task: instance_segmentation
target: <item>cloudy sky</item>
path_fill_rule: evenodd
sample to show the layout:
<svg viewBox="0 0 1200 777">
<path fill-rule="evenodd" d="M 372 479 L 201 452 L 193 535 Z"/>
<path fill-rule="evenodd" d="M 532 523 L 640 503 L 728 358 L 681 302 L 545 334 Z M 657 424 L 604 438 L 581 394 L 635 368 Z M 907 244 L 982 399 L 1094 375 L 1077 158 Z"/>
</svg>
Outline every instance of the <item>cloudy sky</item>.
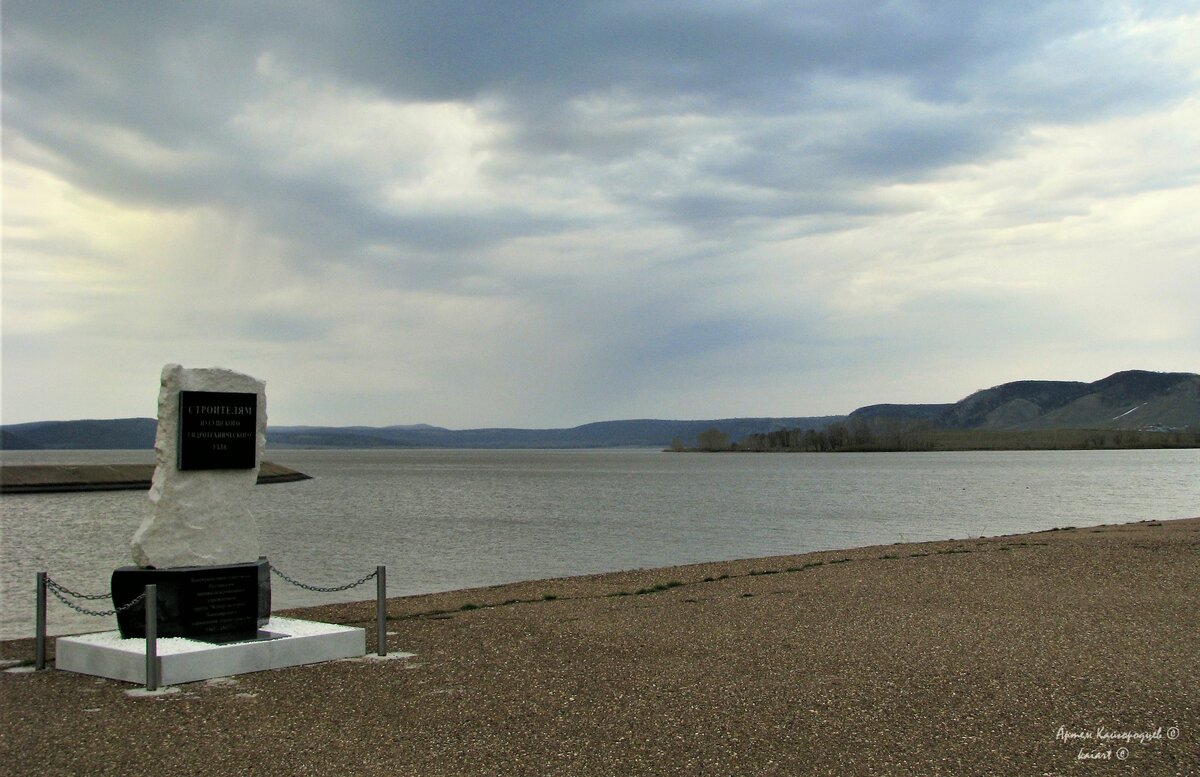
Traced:
<svg viewBox="0 0 1200 777">
<path fill-rule="evenodd" d="M 954 401 L 977 389 L 1020 378 L 1095 380 L 1121 369 L 1200 371 L 1200 17 L 1194 2 L 863 2 L 650 2 L 301 2 L 91 3 L 9 0 L 3 4 L 3 421 L 152 416 L 162 364 L 231 367 L 267 380 L 271 423 L 565 426 L 602 419 L 809 415 L 847 412 L 864 403 Z"/>
</svg>

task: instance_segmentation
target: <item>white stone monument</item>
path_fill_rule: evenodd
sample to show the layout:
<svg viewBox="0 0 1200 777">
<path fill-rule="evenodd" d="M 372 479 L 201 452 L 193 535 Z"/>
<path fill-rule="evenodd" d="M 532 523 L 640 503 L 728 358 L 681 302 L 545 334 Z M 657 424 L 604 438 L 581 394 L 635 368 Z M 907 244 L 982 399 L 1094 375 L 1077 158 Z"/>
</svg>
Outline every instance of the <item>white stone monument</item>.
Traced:
<svg viewBox="0 0 1200 777">
<path fill-rule="evenodd" d="M 264 382 L 226 369 L 188 369 L 169 363 L 162 370 L 156 443 L 157 462 L 150 493 L 153 511 L 133 536 L 132 549 L 137 566 L 113 570 L 112 599 L 118 610 L 118 631 L 58 638 L 55 665 L 60 669 L 151 685 L 189 682 L 215 677 L 365 655 L 365 629 L 273 617 L 270 608 L 270 564 L 259 556 L 258 530 L 247 506 L 265 447 L 266 411 Z M 147 607 L 136 599 L 155 585 L 154 641 L 148 636 Z M 147 666 L 157 662 L 158 672 L 153 674 Z"/>
<path fill-rule="evenodd" d="M 156 441 L 156 464 L 149 496 L 154 508 L 134 535 L 131 543 L 134 562 L 140 567 L 160 568 L 228 564 L 257 561 L 259 554 L 257 525 L 248 507 L 251 489 L 255 486 L 265 442 L 267 417 L 264 382 L 247 375 L 221 368 L 189 369 L 170 363 L 162 369 Z"/>
</svg>

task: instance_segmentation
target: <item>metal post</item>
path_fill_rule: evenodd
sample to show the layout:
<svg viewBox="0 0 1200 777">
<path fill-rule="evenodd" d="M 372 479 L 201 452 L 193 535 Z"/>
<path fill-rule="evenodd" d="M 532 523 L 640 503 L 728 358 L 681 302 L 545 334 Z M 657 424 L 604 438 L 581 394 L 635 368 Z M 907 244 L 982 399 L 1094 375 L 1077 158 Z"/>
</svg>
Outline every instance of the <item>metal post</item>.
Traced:
<svg viewBox="0 0 1200 777">
<path fill-rule="evenodd" d="M 387 655 L 386 578 L 386 566 L 380 565 L 376 567 L 377 590 L 377 654 L 382 657 Z"/>
<path fill-rule="evenodd" d="M 47 587 L 46 583 L 47 573 L 43 571 L 36 573 L 36 595 L 35 618 L 36 623 L 35 650 L 35 669 L 40 672 L 46 669 L 46 642 L 47 620 L 46 616 L 47 602 Z"/>
<path fill-rule="evenodd" d="M 148 584 L 145 588 L 144 608 L 145 612 L 146 667 L 146 691 L 156 691 L 160 684 L 160 676 L 157 649 L 157 597 L 155 584 Z"/>
</svg>

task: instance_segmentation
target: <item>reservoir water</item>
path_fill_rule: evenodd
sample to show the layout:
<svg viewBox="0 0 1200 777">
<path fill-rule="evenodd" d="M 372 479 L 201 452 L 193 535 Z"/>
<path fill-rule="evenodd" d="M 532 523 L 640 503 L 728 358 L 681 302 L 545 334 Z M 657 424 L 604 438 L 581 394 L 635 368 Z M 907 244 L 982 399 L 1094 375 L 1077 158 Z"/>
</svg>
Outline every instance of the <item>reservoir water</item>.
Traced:
<svg viewBox="0 0 1200 777">
<path fill-rule="evenodd" d="M 988 536 L 1064 527 L 1200 516 L 1200 450 L 850 454 L 671 454 L 650 450 L 268 450 L 268 459 L 315 476 L 311 481 L 255 487 L 251 499 L 264 553 L 278 569 L 304 582 L 322 586 L 342 585 L 387 564 L 389 596 L 424 593 L 522 580 L 900 542 Z M 80 592 L 105 593 L 112 569 L 131 563 L 127 542 L 151 507 L 144 491 L 0 496 L 0 639 L 33 635 L 34 573 L 46 570 L 57 581 Z M 5 451 L 4 464 L 153 462 L 152 451 Z M 373 598 L 373 585 L 338 594 L 312 594 L 274 579 L 274 608 Z M 50 598 L 50 633 L 62 634 L 115 629 L 115 619 L 79 615 Z M 84 603 L 105 610 L 110 602 Z"/>
</svg>

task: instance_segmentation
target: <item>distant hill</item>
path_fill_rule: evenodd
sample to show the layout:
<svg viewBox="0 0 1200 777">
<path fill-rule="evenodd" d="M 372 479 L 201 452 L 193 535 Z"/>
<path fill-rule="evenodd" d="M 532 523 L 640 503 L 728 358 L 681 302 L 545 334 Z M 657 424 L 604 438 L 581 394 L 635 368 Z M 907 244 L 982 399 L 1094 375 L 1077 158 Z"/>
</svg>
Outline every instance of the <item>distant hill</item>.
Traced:
<svg viewBox="0 0 1200 777">
<path fill-rule="evenodd" d="M 719 428 L 732 438 L 799 425 L 821 429 L 845 417 L 841 416 L 811 417 L 715 419 L 711 420 L 665 420 L 649 419 L 596 422 L 570 428 L 546 429 L 490 428 L 456 430 L 427 426 L 356 427 L 336 428 L 308 427 L 275 427 L 268 430 L 268 445 L 274 447 L 422 447 L 467 448 L 593 448 L 616 447 L 668 447 L 676 436 L 686 445 L 695 445 L 697 436 L 709 428 Z"/>
<path fill-rule="evenodd" d="M 874 405 L 857 409 L 849 415 L 850 420 L 888 418 L 903 420 L 923 420 L 945 429 L 1014 430 L 1081 429 L 1165 431 L 1200 427 L 1200 375 L 1191 373 L 1163 373 L 1132 370 L 1117 373 L 1093 383 L 1066 381 L 1016 381 L 976 392 L 956 403 L 940 405 Z"/>
<path fill-rule="evenodd" d="M 9 450 L 51 449 L 77 450 L 82 449 L 126 449 L 131 450 L 153 448 L 157 425 L 156 420 L 147 418 L 128 418 L 124 419 L 59 421 L 48 421 L 0 426 L 0 447 Z"/>
<path fill-rule="evenodd" d="M 716 427 L 734 439 L 791 427 L 822 429 L 845 416 L 752 418 L 701 420 L 623 420 L 591 423 L 567 429 L 532 429 L 494 428 L 453 430 L 425 425 L 374 427 L 357 426 L 349 427 L 286 426 L 268 427 L 268 448 L 555 448 L 668 447 L 677 436 L 685 446 L 694 446 L 699 432 Z M 7 450 L 47 449 L 152 449 L 157 426 L 155 419 L 133 419 L 35 422 L 0 427 L 0 441 Z"/>
<path fill-rule="evenodd" d="M 597 422 L 564 429 L 489 428 L 454 430 L 422 424 L 380 427 L 273 426 L 268 429 L 268 448 L 433 448 L 557 448 L 668 447 L 676 437 L 687 447 L 696 447 L 699 433 L 715 427 L 734 441 L 788 429 L 821 431 L 840 421 L 891 419 L 907 422 L 925 422 L 949 430 L 1029 431 L 1055 429 L 1134 430 L 1168 431 L 1200 428 L 1200 375 L 1192 373 L 1163 373 L 1133 370 L 1120 372 L 1093 383 L 1066 381 L 1017 381 L 976 392 L 958 402 L 947 404 L 885 404 L 862 407 L 847 416 L 681 420 L 640 419 Z M 52 421 L 0 426 L 0 445 L 5 449 L 152 449 L 157 421 L 147 418 L 104 420 Z"/>
<path fill-rule="evenodd" d="M 949 402 L 945 404 L 880 404 L 867 406 L 854 410 L 848 418 L 853 419 L 871 420 L 881 418 L 908 421 L 933 421 L 946 411 L 955 406 Z"/>
</svg>

